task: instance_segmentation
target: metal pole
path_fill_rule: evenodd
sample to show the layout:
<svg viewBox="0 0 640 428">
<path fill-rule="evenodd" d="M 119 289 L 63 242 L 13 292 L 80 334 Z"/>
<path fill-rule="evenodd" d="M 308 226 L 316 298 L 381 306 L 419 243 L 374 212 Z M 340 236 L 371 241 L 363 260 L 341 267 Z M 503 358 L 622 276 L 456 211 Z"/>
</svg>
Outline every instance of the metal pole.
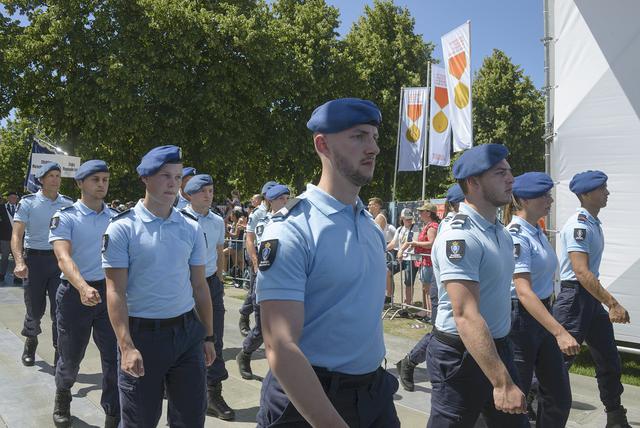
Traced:
<svg viewBox="0 0 640 428">
<path fill-rule="evenodd" d="M 544 84 L 543 91 L 545 99 L 545 114 L 544 118 L 545 124 L 544 140 L 545 154 L 545 172 L 550 175 L 552 174 L 551 165 L 551 146 L 553 142 L 554 135 L 553 116 L 553 100 L 552 96 L 553 84 L 553 76 L 551 50 L 551 44 L 553 41 L 553 37 L 551 33 L 552 20 L 551 11 L 551 0 L 543 0 L 543 10 L 544 36 L 542 40 L 544 47 Z M 556 204 L 554 203 L 547 219 L 547 230 L 556 230 Z M 550 236 L 551 245 L 555 248 L 555 233 L 551 233 Z M 555 186 L 552 191 L 555 200 Z"/>
<path fill-rule="evenodd" d="M 423 172 L 422 181 L 422 189 L 421 200 L 424 201 L 425 199 L 427 168 L 428 170 L 427 159 L 427 144 L 429 144 L 430 115 L 431 99 L 431 61 L 428 61 L 427 66 L 427 98 L 426 121 L 427 125 L 425 129 L 426 134 L 424 139 L 425 143 L 423 147 L 423 155 L 422 168 Z"/>
<path fill-rule="evenodd" d="M 401 130 L 401 125 L 403 106 L 404 91 L 404 87 L 401 88 L 400 97 L 398 117 L 397 142 L 394 175 L 393 189 L 392 194 L 392 199 L 395 203 L 397 200 L 396 190 L 398 169 L 399 155 L 399 149 Z"/>
</svg>

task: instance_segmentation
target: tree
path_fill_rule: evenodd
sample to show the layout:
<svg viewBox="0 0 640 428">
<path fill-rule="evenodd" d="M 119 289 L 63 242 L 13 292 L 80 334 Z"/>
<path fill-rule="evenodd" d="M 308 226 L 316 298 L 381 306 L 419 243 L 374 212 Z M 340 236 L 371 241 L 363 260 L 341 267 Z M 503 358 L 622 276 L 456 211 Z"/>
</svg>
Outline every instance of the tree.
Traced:
<svg viewBox="0 0 640 428">
<path fill-rule="evenodd" d="M 24 183 L 29 155 L 31 148 L 31 142 L 36 133 L 34 127 L 27 121 L 17 119 L 8 121 L 5 128 L 0 128 L 0 195 L 9 191 L 22 192 Z"/>
<path fill-rule="evenodd" d="M 510 149 L 509 161 L 515 175 L 530 171 L 544 171 L 544 101 L 542 93 L 536 89 L 530 78 L 501 51 L 494 48 L 492 55 L 485 58 L 481 67 L 476 73 L 473 85 L 473 115 L 474 145 L 500 141 Z"/>
</svg>

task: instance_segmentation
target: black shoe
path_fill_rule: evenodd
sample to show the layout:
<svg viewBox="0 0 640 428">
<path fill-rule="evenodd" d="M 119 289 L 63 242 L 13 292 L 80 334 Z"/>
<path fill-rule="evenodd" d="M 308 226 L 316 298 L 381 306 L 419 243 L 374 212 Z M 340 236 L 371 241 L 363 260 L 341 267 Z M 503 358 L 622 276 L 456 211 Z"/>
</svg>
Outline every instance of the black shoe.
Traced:
<svg viewBox="0 0 640 428">
<path fill-rule="evenodd" d="M 385 296 L 384 304 L 386 305 L 387 304 L 391 304 L 392 302 L 392 298 L 389 296 Z"/>
<path fill-rule="evenodd" d="M 53 419 L 54 425 L 57 427 L 70 427 L 71 425 L 70 404 L 72 399 L 70 390 L 57 389 L 56 391 L 54 404 Z"/>
<path fill-rule="evenodd" d="M 229 407 L 222 396 L 222 387 L 221 383 L 216 383 L 218 384 L 208 386 L 207 415 L 213 416 L 222 420 L 233 420 L 235 417 L 235 411 Z"/>
<path fill-rule="evenodd" d="M 119 424 L 120 420 L 120 415 L 105 415 L 105 422 L 104 427 L 107 428 L 117 428 Z"/>
<path fill-rule="evenodd" d="M 405 390 L 410 392 L 414 391 L 415 387 L 414 382 L 414 370 L 416 366 L 413 362 L 411 362 L 407 354 L 403 359 L 396 363 L 396 365 L 400 381 L 401 384 Z"/>
<path fill-rule="evenodd" d="M 250 364 L 251 358 L 251 354 L 241 351 L 237 354 L 236 359 L 238 365 L 241 377 L 246 380 L 253 380 L 253 375 Z"/>
<path fill-rule="evenodd" d="M 626 415 L 627 411 L 622 405 L 617 409 L 612 411 L 606 412 L 607 417 L 607 421 L 606 428 L 631 428 L 631 426 L 628 422 Z"/>
<path fill-rule="evenodd" d="M 15 277 L 14 276 L 13 283 L 14 285 L 18 285 L 22 286 L 23 284 L 23 280 L 21 278 Z"/>
<path fill-rule="evenodd" d="M 250 322 L 249 315 L 247 315 L 241 314 L 239 322 L 239 326 L 240 332 L 243 337 L 245 337 L 249 334 L 250 330 Z"/>
<path fill-rule="evenodd" d="M 22 362 L 24 366 L 33 366 L 35 363 L 35 353 L 38 345 L 38 341 L 37 336 L 27 336 L 25 342 L 24 348 L 22 356 Z"/>
</svg>

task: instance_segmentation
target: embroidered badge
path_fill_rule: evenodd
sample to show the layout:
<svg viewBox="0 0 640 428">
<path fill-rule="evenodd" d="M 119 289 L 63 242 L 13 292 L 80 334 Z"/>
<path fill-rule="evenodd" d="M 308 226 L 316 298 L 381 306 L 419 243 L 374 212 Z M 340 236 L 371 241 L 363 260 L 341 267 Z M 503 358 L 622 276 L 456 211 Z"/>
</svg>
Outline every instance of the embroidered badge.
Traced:
<svg viewBox="0 0 640 428">
<path fill-rule="evenodd" d="M 519 244 L 514 244 L 514 258 L 519 258 L 521 250 L 521 245 Z"/>
<path fill-rule="evenodd" d="M 465 251 L 465 240 L 450 240 L 452 241 L 447 241 L 446 246 L 446 250 L 447 258 L 452 261 L 458 261 L 463 259 Z"/>
<path fill-rule="evenodd" d="M 261 242 L 258 255 L 259 257 L 258 267 L 260 271 L 265 271 L 269 269 L 272 265 L 276 257 L 278 243 L 278 239 L 274 239 Z"/>
<path fill-rule="evenodd" d="M 102 238 L 102 245 L 101 252 L 103 253 L 107 250 L 109 241 L 109 236 L 108 234 L 104 234 Z"/>
<path fill-rule="evenodd" d="M 575 227 L 573 236 L 576 241 L 583 241 L 586 239 L 586 235 L 587 231 L 584 229 L 576 228 Z"/>
<path fill-rule="evenodd" d="M 53 230 L 57 228 L 59 224 L 60 218 L 56 216 L 57 217 L 52 217 L 50 221 L 50 225 L 49 226 L 51 230 Z"/>
<path fill-rule="evenodd" d="M 584 214 L 579 214 L 577 218 L 578 221 L 583 222 L 587 222 L 587 220 L 588 220 L 586 215 Z"/>
<path fill-rule="evenodd" d="M 261 224 L 256 227 L 255 232 L 256 236 L 261 237 L 262 234 L 264 230 L 264 225 Z"/>
</svg>

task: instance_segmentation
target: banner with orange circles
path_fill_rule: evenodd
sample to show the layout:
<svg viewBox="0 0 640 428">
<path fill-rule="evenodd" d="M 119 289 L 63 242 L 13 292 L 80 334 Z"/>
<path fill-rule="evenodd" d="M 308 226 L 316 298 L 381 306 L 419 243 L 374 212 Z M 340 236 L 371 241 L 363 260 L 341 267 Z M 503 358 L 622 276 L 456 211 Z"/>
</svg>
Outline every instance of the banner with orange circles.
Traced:
<svg viewBox="0 0 640 428">
<path fill-rule="evenodd" d="M 444 68 L 436 65 L 431 65 L 431 88 L 430 111 L 429 148 L 428 149 L 428 165 L 447 166 L 450 164 L 450 147 L 451 123 L 449 119 L 450 111 L 446 72 Z"/>
<path fill-rule="evenodd" d="M 451 124 L 453 132 L 453 146 L 455 151 L 461 151 L 472 147 L 473 142 L 472 129 L 472 105 L 471 95 L 472 91 L 470 65 L 470 23 L 469 21 L 441 37 L 449 98 L 451 102 Z"/>
<path fill-rule="evenodd" d="M 404 88 L 402 92 L 401 111 L 398 166 L 398 171 L 417 171 L 422 170 L 423 153 L 424 147 L 428 97 L 428 88 L 420 87 Z"/>
</svg>

